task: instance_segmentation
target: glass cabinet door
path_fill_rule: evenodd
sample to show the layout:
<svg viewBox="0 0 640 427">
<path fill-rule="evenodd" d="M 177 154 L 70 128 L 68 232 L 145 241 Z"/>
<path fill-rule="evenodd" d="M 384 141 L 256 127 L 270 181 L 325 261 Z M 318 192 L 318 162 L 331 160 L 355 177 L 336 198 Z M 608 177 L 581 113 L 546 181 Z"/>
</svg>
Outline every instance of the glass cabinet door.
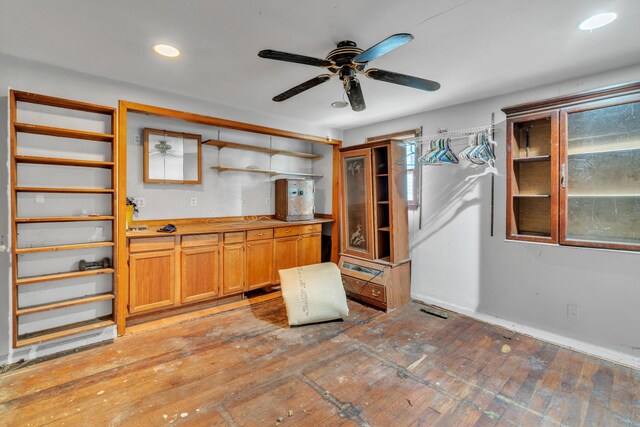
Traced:
<svg viewBox="0 0 640 427">
<path fill-rule="evenodd" d="M 561 223 L 561 235 L 562 243 L 584 246 L 639 249 L 640 241 L 640 102 L 637 98 L 625 103 L 590 104 L 563 110 L 561 115 L 562 157 L 563 161 L 560 172 L 560 183 L 562 196 L 561 215 L 564 219 Z"/>
<path fill-rule="evenodd" d="M 372 182 L 371 171 L 371 153 L 369 149 L 363 149 L 342 153 L 342 160 L 341 164 L 343 193 L 342 238 L 342 252 L 370 259 L 374 259 L 374 247 L 372 227 L 373 225 L 371 195 L 371 186 Z"/>
</svg>

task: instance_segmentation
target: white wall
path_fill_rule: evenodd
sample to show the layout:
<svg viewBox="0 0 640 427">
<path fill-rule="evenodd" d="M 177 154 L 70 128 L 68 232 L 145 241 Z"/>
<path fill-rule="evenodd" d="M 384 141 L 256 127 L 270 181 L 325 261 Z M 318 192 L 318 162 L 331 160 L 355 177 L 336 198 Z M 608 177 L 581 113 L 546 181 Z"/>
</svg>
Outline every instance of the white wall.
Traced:
<svg viewBox="0 0 640 427">
<path fill-rule="evenodd" d="M 120 99 L 304 133 L 341 139 L 341 132 L 316 126 L 311 123 L 303 123 L 225 106 L 223 100 L 218 104 L 95 77 L 0 54 L 0 140 L 6 141 L 0 150 L 0 219 L 0 245 L 9 245 L 10 226 L 8 170 L 8 88 L 117 107 Z M 128 142 L 128 152 L 132 157 L 128 163 L 131 174 L 138 177 L 133 179 L 127 189 L 134 196 L 149 195 L 150 206 L 141 213 L 147 217 L 207 216 L 273 213 L 273 209 L 266 206 L 267 187 L 273 185 L 256 178 L 233 176 L 217 177 L 208 165 L 217 164 L 209 158 L 217 152 L 216 148 L 205 149 L 204 173 L 206 177 L 204 185 L 184 192 L 174 186 L 151 188 L 141 184 L 141 177 L 135 166 L 142 164 L 141 147 Z M 116 334 L 112 328 L 16 350 L 11 349 L 11 269 L 9 252 L 0 251 L 0 365 L 37 357 L 111 338 Z M 97 280 L 90 282 L 76 279 L 64 282 L 55 298 L 91 291 L 102 292 L 109 284 Z M 56 254 L 56 263 L 45 263 L 35 255 L 24 265 L 34 274 L 57 263 L 76 265 L 78 254 L 70 253 Z M 310 167 L 308 161 L 274 158 L 284 170 L 321 172 L 323 159 Z M 35 285 L 25 292 L 24 304 L 36 304 L 51 298 L 51 291 L 44 285 Z M 24 236 L 27 242 L 41 242 L 47 239 L 63 239 L 69 236 L 67 228 L 60 226 L 45 239 L 40 231 Z M 305 151 L 309 149 L 308 143 L 274 138 L 273 144 Z M 67 126 L 101 126 L 98 122 L 75 116 Z M 88 311 L 75 308 L 61 311 L 60 318 L 80 318 Z M 34 329 L 52 326 L 43 316 L 35 315 L 29 323 Z M 54 211 L 67 208 L 63 200 L 47 197 L 47 206 Z M 178 200 L 174 214 L 166 210 L 167 205 L 159 202 L 169 194 L 171 200 Z M 264 158 L 249 158 L 230 154 L 230 161 L 243 162 L 265 162 Z M 21 201 L 24 211 L 35 208 L 34 201 L 28 197 Z M 187 205 L 192 193 L 199 197 L 198 209 Z M 137 123 L 134 117 L 133 126 L 145 127 L 155 119 L 149 118 Z M 109 307 L 107 303 L 89 308 L 99 313 Z M 87 210 L 101 209 L 103 204 L 88 202 Z M 100 182 L 101 176 L 83 177 L 84 182 Z M 82 154 L 98 159 L 105 154 L 98 151 Z M 219 186 L 233 190 L 224 190 L 222 199 L 215 190 Z M 330 212 L 331 204 L 319 207 L 318 212 Z M 42 178 L 46 172 L 24 175 Z M 47 175 L 47 179 L 60 177 Z M 240 204 L 244 197 L 246 205 Z M 240 189 L 237 195 L 233 188 Z M 104 256 L 96 251 L 95 256 Z"/>
<path fill-rule="evenodd" d="M 345 131 L 344 146 L 363 143 L 367 137 L 424 126 L 425 135 L 437 133 L 439 127 L 452 130 L 489 124 L 491 112 L 496 112 L 499 176 L 495 180 L 495 235 L 490 238 L 490 176 L 483 177 L 465 184 L 464 178 L 484 169 L 468 165 L 433 167 L 423 167 L 423 199 L 422 226 L 420 230 L 418 214 L 410 215 L 410 236 L 412 259 L 412 294 L 414 298 L 467 314 L 541 338 L 635 366 L 640 368 L 640 253 L 505 241 L 506 207 L 505 116 L 499 109 L 510 105 L 593 89 L 640 79 L 640 65 L 525 91 L 413 115 L 389 121 Z M 567 304 L 577 304 L 580 311 L 579 320 L 567 318 Z M 462 149 L 467 142 L 459 139 L 453 147 Z"/>
</svg>

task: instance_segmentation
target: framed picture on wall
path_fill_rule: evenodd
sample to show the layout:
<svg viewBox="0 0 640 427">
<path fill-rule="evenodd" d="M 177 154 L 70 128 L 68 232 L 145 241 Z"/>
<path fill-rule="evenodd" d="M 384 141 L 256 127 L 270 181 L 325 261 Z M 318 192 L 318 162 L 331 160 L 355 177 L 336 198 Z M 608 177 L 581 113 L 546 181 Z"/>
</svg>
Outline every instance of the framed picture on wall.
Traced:
<svg viewBox="0 0 640 427">
<path fill-rule="evenodd" d="M 201 135 L 145 128 L 144 133 L 144 172 L 143 179 L 145 183 L 180 184 L 198 184 L 202 183 L 201 158 Z"/>
</svg>

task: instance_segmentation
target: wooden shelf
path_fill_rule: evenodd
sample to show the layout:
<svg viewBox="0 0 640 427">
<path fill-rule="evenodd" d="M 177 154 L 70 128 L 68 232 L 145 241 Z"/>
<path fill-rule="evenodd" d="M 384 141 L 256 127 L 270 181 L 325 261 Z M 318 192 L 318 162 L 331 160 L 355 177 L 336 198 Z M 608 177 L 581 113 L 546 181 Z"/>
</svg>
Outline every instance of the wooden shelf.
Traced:
<svg viewBox="0 0 640 427">
<path fill-rule="evenodd" d="M 297 176 L 313 177 L 317 178 L 321 178 L 324 176 L 320 174 L 307 173 L 287 172 L 280 171 L 276 171 L 275 175 Z"/>
<path fill-rule="evenodd" d="M 307 159 L 312 160 L 317 160 L 322 158 L 322 156 L 314 154 L 294 151 L 273 149 L 254 146 L 231 142 L 210 139 L 203 142 L 203 144 L 219 147 L 219 149 L 226 148 L 258 152 L 274 155 L 282 155 Z"/>
<path fill-rule="evenodd" d="M 41 157 L 33 156 L 16 155 L 14 158 L 17 163 L 39 164 L 44 165 L 73 166 L 83 167 L 102 168 L 110 169 L 114 167 L 114 162 L 100 161 L 86 160 L 62 158 Z"/>
<path fill-rule="evenodd" d="M 212 169 L 219 170 L 220 172 L 231 171 L 249 172 L 254 173 L 259 173 L 268 174 L 273 176 L 277 175 L 300 176 L 312 177 L 321 178 L 323 175 L 308 173 L 286 172 L 273 170 L 252 168 L 241 168 L 221 166 L 213 166 Z"/>
<path fill-rule="evenodd" d="M 575 156 L 595 154 L 609 154 L 609 153 L 613 154 L 621 152 L 630 151 L 635 151 L 640 150 L 640 147 L 623 147 L 625 148 L 599 149 L 580 151 L 569 152 L 567 155 L 571 157 L 571 156 Z"/>
<path fill-rule="evenodd" d="M 73 278 L 93 276 L 93 275 L 110 274 L 114 273 L 114 268 L 103 268 L 101 269 L 96 269 L 92 270 L 80 271 L 67 272 L 44 275 L 19 278 L 16 281 L 16 285 L 24 285 L 43 282 L 67 279 Z"/>
<path fill-rule="evenodd" d="M 47 193 L 66 193 L 89 194 L 114 193 L 114 189 L 100 188 L 67 188 L 45 187 L 15 187 L 15 192 L 24 192 Z"/>
<path fill-rule="evenodd" d="M 376 177 L 387 177 L 390 175 L 386 173 L 382 173 L 384 174 L 376 174 Z"/>
<path fill-rule="evenodd" d="M 389 232 L 390 232 L 390 227 L 386 226 L 388 227 L 382 227 L 378 228 L 378 231 Z"/>
<path fill-rule="evenodd" d="M 115 219 L 113 216 L 66 216 L 64 217 L 59 217 L 23 218 L 15 218 L 15 223 L 32 223 L 55 222 L 62 222 L 85 221 L 106 221 Z"/>
<path fill-rule="evenodd" d="M 20 316 L 47 311 L 80 305 L 115 299 L 115 295 L 112 293 L 103 293 L 100 294 L 76 298 L 59 301 L 52 303 L 44 304 L 21 308 L 16 309 L 16 315 Z"/>
<path fill-rule="evenodd" d="M 41 342 L 48 341 L 98 329 L 114 326 L 115 322 L 109 317 L 102 317 L 88 321 L 80 322 L 60 327 L 23 335 L 18 337 L 16 343 L 15 347 L 23 347 L 41 343 Z"/>
<path fill-rule="evenodd" d="M 380 204 L 389 204 L 389 201 L 378 201 L 375 203 Z"/>
<path fill-rule="evenodd" d="M 570 197 L 568 198 L 640 198 L 640 194 L 570 194 L 566 196 Z"/>
<path fill-rule="evenodd" d="M 103 242 L 94 242 L 75 244 L 62 245 L 50 246 L 45 246 L 26 248 L 15 248 L 15 254 L 41 253 L 42 252 L 53 252 L 69 250 L 87 249 L 101 247 L 111 247 L 115 244 L 111 241 L 105 241 Z"/>
<path fill-rule="evenodd" d="M 89 140 L 107 142 L 112 142 L 114 138 L 114 134 L 107 134 L 61 128 L 31 124 L 21 123 L 15 123 L 14 126 L 17 132 L 36 134 L 58 137 Z"/>
<path fill-rule="evenodd" d="M 69 109 L 99 114 L 114 115 L 117 109 L 116 108 L 99 105 L 78 101 L 59 98 L 33 93 L 22 91 L 13 90 L 12 92 L 16 101 L 35 104 L 45 105 L 58 108 Z"/>
<path fill-rule="evenodd" d="M 513 195 L 514 198 L 550 198 L 551 196 L 547 194 L 537 194 L 533 195 Z"/>
<path fill-rule="evenodd" d="M 534 156 L 519 158 L 515 158 L 512 160 L 516 163 L 538 162 L 543 161 L 548 161 L 551 159 L 551 155 L 541 155 L 539 156 Z"/>
</svg>

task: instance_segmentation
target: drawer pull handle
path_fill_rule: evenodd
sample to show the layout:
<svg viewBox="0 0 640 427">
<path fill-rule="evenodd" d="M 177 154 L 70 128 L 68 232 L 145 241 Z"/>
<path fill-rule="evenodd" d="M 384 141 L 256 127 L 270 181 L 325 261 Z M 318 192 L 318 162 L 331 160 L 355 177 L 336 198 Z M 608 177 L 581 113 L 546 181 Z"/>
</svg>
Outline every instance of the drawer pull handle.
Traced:
<svg viewBox="0 0 640 427">
<path fill-rule="evenodd" d="M 256 235 L 261 236 L 265 235 L 263 234 L 265 233 L 259 233 Z"/>
<path fill-rule="evenodd" d="M 380 291 L 377 291 L 373 289 L 371 291 L 373 296 L 376 297 L 380 296 Z"/>
<path fill-rule="evenodd" d="M 290 230 L 285 230 L 285 233 L 289 233 L 292 231 Z"/>
</svg>

